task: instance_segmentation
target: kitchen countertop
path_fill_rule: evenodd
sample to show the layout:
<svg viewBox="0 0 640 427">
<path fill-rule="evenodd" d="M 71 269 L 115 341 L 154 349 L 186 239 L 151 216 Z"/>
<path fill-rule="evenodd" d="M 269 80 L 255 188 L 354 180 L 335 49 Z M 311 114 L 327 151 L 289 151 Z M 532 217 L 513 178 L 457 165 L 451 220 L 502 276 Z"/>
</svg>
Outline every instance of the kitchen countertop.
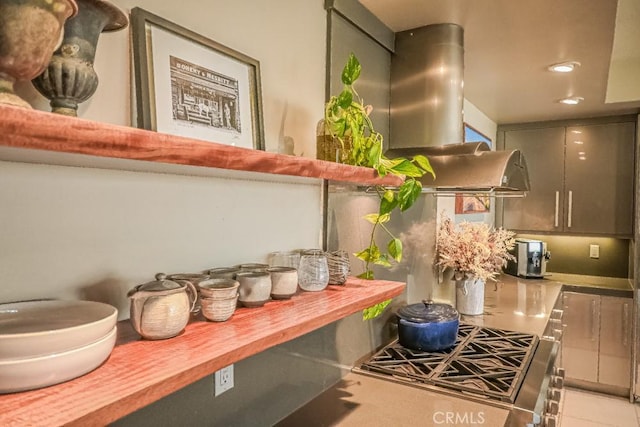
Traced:
<svg viewBox="0 0 640 427">
<path fill-rule="evenodd" d="M 438 426 L 443 425 L 483 425 L 494 426 L 505 425 L 509 410 L 470 401 L 460 398 L 354 373 L 349 373 L 337 384 L 279 423 L 279 427 L 303 425 L 322 426 L 402 425 Z M 545 279 L 524 279 L 503 275 L 497 284 L 490 282 L 485 288 L 485 308 L 483 316 L 461 316 L 461 321 L 466 323 L 542 335 L 556 300 L 561 292 L 563 283 Z M 434 300 L 445 301 L 451 293 L 451 283 L 439 284 Z"/>
<path fill-rule="evenodd" d="M 563 284 L 555 281 L 544 279 L 526 279 L 505 275 L 501 275 L 498 282 L 488 282 L 485 286 L 485 305 L 484 314 L 477 316 L 462 315 L 460 321 L 480 326 L 491 327 L 529 333 L 542 336 L 555 303 L 562 289 Z"/>
</svg>

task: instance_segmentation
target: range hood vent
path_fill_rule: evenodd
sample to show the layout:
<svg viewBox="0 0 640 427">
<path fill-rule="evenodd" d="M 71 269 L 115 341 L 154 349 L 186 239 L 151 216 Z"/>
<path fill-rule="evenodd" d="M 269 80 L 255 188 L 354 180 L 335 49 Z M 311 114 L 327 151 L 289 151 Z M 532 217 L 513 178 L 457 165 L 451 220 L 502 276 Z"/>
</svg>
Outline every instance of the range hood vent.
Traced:
<svg viewBox="0 0 640 427">
<path fill-rule="evenodd" d="M 431 191 L 455 193 L 487 193 L 499 196 L 523 196 L 530 187 L 525 159 L 519 150 L 505 151 L 491 151 L 488 145 L 484 142 L 470 143 L 450 144 L 438 147 L 408 148 L 397 150 L 389 150 L 386 155 L 390 157 L 411 157 L 418 154 L 422 154 L 428 157 L 436 175 L 436 180 L 429 174 L 422 177 L 421 181 L 423 188 L 427 192 Z"/>
<path fill-rule="evenodd" d="M 430 175 L 423 177 L 422 184 L 426 191 L 439 191 L 469 193 L 492 193 L 498 195 L 522 195 L 530 189 L 526 163 L 520 151 L 492 151 L 486 143 L 463 143 L 463 74 L 464 66 L 463 29 L 459 25 L 446 23 L 432 25 L 402 32 L 396 34 L 395 52 L 391 61 L 390 149 L 385 153 L 387 157 L 411 157 L 419 153 L 428 157 L 436 175 L 435 181 Z"/>
</svg>

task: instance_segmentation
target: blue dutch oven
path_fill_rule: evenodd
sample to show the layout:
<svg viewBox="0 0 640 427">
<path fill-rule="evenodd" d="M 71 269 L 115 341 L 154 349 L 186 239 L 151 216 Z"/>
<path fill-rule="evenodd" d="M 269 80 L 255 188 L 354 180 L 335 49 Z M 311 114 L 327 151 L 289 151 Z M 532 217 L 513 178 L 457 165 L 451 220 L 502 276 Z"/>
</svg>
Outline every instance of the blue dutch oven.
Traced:
<svg viewBox="0 0 640 427">
<path fill-rule="evenodd" d="M 439 351 L 452 347 L 456 341 L 459 324 L 459 313 L 451 305 L 429 301 L 424 301 L 420 303 L 404 306 L 397 312 L 398 322 L 399 343 L 404 347 L 421 351 Z"/>
</svg>

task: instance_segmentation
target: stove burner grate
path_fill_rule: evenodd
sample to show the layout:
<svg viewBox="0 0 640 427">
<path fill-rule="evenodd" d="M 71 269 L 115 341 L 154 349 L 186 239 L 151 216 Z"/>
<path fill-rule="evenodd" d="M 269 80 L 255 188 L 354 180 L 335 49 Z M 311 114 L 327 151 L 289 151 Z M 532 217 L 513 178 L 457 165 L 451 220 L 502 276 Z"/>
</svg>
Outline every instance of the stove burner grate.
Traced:
<svg viewBox="0 0 640 427">
<path fill-rule="evenodd" d="M 383 348 L 354 370 L 397 381 L 454 391 L 484 399 L 489 398 L 497 402 L 514 403 L 516 396 L 536 347 L 539 339 L 534 335 L 464 324 L 460 324 L 457 342 L 451 349 L 435 352 L 417 351 L 405 348 L 396 341 Z"/>
</svg>

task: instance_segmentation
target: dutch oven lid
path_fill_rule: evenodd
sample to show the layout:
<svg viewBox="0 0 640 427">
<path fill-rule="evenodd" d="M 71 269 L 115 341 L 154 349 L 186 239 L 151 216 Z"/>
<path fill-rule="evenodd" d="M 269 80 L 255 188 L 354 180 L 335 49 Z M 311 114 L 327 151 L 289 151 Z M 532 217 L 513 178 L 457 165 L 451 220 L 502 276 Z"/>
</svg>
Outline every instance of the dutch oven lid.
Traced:
<svg viewBox="0 0 640 427">
<path fill-rule="evenodd" d="M 430 300 L 423 300 L 422 303 L 418 303 L 405 306 L 398 310 L 397 315 L 401 318 L 408 321 L 416 323 L 435 323 L 452 321 L 459 319 L 459 314 L 455 308 L 448 304 L 440 303 L 436 303 Z"/>
</svg>

